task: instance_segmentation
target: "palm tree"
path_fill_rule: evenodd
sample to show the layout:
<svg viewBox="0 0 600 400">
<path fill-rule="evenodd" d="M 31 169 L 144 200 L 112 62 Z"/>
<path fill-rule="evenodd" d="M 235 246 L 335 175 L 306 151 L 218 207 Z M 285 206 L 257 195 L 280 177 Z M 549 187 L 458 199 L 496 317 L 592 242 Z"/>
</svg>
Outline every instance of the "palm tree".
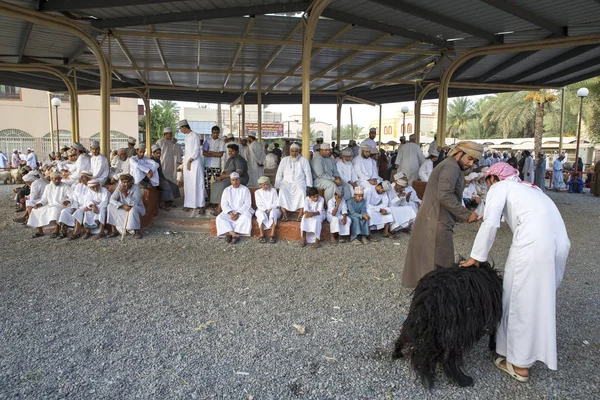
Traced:
<svg viewBox="0 0 600 400">
<path fill-rule="evenodd" d="M 495 123 L 489 124 L 484 124 L 481 115 L 481 107 L 488 100 L 485 98 L 481 98 L 474 102 L 472 110 L 472 118 L 463 125 L 463 133 L 461 137 L 463 139 L 481 139 L 494 138 L 499 136 L 498 132 L 497 132 Z"/>
<path fill-rule="evenodd" d="M 547 104 L 553 103 L 558 99 L 554 91 L 541 90 L 534 92 L 530 92 L 523 98 L 527 102 L 531 102 L 535 107 L 535 118 L 534 141 L 534 154 L 538 154 L 541 149 L 543 132 L 544 130 L 544 112 Z"/>
<path fill-rule="evenodd" d="M 525 92 L 512 92 L 510 93 L 501 93 L 497 95 L 487 96 L 485 101 L 481 104 L 481 118 L 484 126 L 488 126 L 495 125 L 497 129 L 503 138 L 516 137 L 528 137 L 533 136 L 532 123 L 534 115 L 534 109 L 532 104 L 524 101 Z"/>
<path fill-rule="evenodd" d="M 470 120 L 474 118 L 473 109 L 474 101 L 466 97 L 460 97 L 453 100 L 449 105 L 448 116 L 447 115 L 448 126 L 447 137 L 460 137 L 464 131 L 464 127 L 468 122 Z"/>
</svg>

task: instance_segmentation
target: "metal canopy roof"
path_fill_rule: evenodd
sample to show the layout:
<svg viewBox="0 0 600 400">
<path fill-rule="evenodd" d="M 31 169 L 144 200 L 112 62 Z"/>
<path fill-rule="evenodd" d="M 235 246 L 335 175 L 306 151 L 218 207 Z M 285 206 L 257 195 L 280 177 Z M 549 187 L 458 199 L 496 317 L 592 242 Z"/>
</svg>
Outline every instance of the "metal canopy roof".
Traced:
<svg viewBox="0 0 600 400">
<path fill-rule="evenodd" d="M 302 12 L 309 7 L 310 1 L 287 0 L 12 0 L 6 2 L 80 23 L 99 42 L 113 69 L 113 88 L 149 87 L 151 98 L 203 102 L 233 102 L 244 92 L 246 104 L 255 102 L 259 73 L 263 104 L 301 103 Z M 414 100 L 421 88 L 440 79 L 440 73 L 458 55 L 477 47 L 600 33 L 600 0 L 584 0 L 531 2 L 524 0 L 333 0 L 323 13 L 314 37 L 311 76 L 311 103 L 335 103 L 338 95 L 346 94 L 378 103 Z M 454 74 L 453 81 L 466 82 L 560 86 L 600 75 L 600 45 L 581 46 L 478 57 L 468 61 Z M 48 64 L 69 70 L 76 69 L 77 86 L 80 91 L 99 89 L 97 59 L 80 39 L 61 31 L 0 15 L 0 63 Z M 64 83 L 57 77 L 38 72 L 0 72 L 0 83 L 51 91 L 65 91 Z M 493 90 L 450 88 L 449 96 L 489 93 Z M 438 97 L 434 91 L 425 98 Z"/>
</svg>

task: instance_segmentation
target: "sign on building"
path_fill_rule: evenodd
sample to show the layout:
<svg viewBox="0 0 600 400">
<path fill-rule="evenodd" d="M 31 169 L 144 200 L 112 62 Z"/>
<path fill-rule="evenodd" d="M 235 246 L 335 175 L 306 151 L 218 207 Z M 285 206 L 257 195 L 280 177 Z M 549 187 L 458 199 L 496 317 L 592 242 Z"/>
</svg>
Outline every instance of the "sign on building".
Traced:
<svg viewBox="0 0 600 400">
<path fill-rule="evenodd" d="M 270 139 L 271 138 L 275 139 L 280 138 L 284 136 L 284 127 L 283 123 L 266 123 L 261 124 L 262 132 L 261 131 L 262 138 Z M 246 135 L 250 133 L 258 134 L 258 123 L 245 123 L 245 133 Z"/>
</svg>

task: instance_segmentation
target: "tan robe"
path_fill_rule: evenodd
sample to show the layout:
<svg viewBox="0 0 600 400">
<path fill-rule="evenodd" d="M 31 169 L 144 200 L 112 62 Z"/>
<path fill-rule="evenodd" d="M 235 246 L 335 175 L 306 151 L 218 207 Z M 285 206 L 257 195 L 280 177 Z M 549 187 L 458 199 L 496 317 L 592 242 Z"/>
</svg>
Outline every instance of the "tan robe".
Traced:
<svg viewBox="0 0 600 400">
<path fill-rule="evenodd" d="M 464 186 L 464 178 L 461 170 L 456 160 L 452 157 L 448 157 L 435 168 L 430 176 L 419 212 L 415 221 L 406 256 L 402 280 L 402 286 L 408 288 L 414 288 L 422 276 L 431 271 L 437 266 L 450 267 L 454 262 L 453 229 L 457 220 L 462 222 L 467 220 L 472 213 L 462 206 L 462 197 Z"/>
<path fill-rule="evenodd" d="M 595 174 L 594 179 L 596 180 L 592 183 L 591 188 L 591 193 L 596 196 L 600 196 L 600 161 L 598 161 L 595 165 L 594 174 Z"/>
</svg>

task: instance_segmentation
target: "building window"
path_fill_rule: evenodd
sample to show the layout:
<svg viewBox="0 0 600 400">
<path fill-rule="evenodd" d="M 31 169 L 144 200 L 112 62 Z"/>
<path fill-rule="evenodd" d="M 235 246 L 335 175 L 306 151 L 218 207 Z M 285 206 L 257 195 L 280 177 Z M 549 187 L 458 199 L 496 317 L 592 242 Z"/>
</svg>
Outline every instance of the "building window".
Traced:
<svg viewBox="0 0 600 400">
<path fill-rule="evenodd" d="M 12 86 L 0 85 L 0 99 L 5 100 L 21 100 L 21 88 Z"/>
<path fill-rule="evenodd" d="M 62 101 L 60 102 L 69 102 L 70 100 L 69 95 L 67 94 L 53 94 L 52 93 L 51 98 L 58 98 Z"/>
<path fill-rule="evenodd" d="M 413 127 L 411 123 L 408 123 L 407 126 L 407 132 L 408 134 L 412 134 L 413 132 Z"/>
<path fill-rule="evenodd" d="M 26 148 L 35 148 L 35 138 L 31 135 L 24 131 L 17 129 L 5 129 L 0 131 L 0 148 L 7 156 L 10 162 L 10 154 L 12 154 L 14 149 L 16 149 L 25 152 Z"/>
</svg>

